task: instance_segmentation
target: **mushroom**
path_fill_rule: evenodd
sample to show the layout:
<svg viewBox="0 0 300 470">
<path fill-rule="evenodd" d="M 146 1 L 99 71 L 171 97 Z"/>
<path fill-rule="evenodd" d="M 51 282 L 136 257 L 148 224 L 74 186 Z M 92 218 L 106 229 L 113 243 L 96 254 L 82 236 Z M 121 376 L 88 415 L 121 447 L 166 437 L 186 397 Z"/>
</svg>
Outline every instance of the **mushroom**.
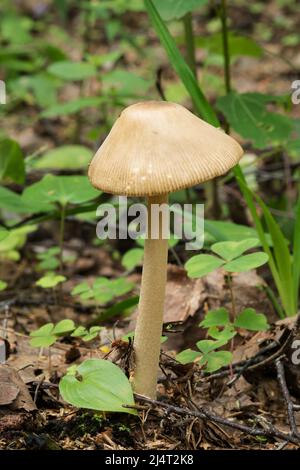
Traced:
<svg viewBox="0 0 300 470">
<path fill-rule="evenodd" d="M 138 394 L 152 398 L 156 397 L 156 389 L 163 319 L 167 266 L 168 240 L 162 236 L 162 218 L 159 219 L 159 237 L 152 240 L 149 228 L 153 222 L 151 218 L 151 208 L 153 204 L 167 204 L 169 193 L 207 181 L 225 173 L 238 162 L 244 151 L 234 139 L 197 117 L 180 105 L 174 103 L 159 101 L 148 101 L 131 105 L 123 111 L 93 159 L 89 168 L 89 177 L 93 186 L 105 192 L 119 195 L 147 197 L 148 206 L 148 235 L 145 241 L 143 267 L 138 316 L 134 338 L 135 368 L 132 379 L 134 391 Z"/>
</svg>

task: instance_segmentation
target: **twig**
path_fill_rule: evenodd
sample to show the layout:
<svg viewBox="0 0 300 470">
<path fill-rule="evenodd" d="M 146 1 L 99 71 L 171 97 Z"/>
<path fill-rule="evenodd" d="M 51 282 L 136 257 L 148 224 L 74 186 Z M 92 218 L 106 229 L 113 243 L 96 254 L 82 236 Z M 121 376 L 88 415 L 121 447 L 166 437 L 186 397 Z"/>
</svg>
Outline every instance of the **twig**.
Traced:
<svg viewBox="0 0 300 470">
<path fill-rule="evenodd" d="M 221 417 L 210 412 L 202 408 L 197 411 L 175 406 L 168 403 L 152 399 L 139 395 L 135 394 L 135 400 L 146 403 L 154 407 L 162 408 L 166 410 L 166 415 L 173 413 L 184 416 L 193 416 L 203 420 L 207 420 L 244 432 L 253 436 L 260 436 L 273 437 L 297 444 L 299 444 L 299 437 L 284 433 L 275 428 L 271 423 L 267 423 L 268 427 L 266 429 L 262 429 L 254 427 L 250 427 Z M 122 405 L 126 408 L 134 408 L 134 407 L 127 405 Z"/>
<path fill-rule="evenodd" d="M 294 413 L 295 409 L 294 404 L 291 399 L 291 397 L 287 387 L 283 362 L 283 355 L 275 361 L 277 372 L 277 376 L 287 407 L 288 418 L 291 430 L 292 435 L 300 439 L 300 434 L 297 428 L 297 426 Z"/>
</svg>

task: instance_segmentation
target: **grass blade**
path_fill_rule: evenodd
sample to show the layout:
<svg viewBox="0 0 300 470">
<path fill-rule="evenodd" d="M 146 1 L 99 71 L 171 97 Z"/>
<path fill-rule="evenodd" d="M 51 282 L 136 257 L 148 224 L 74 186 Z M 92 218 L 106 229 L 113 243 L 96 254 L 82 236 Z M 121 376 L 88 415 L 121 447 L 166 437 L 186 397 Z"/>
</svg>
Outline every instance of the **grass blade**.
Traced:
<svg viewBox="0 0 300 470">
<path fill-rule="evenodd" d="M 293 271 L 294 293 L 294 297 L 296 313 L 298 310 L 299 293 L 300 281 L 300 194 L 299 194 L 297 203 L 296 208 L 296 217 L 294 230 L 293 245 Z"/>
<path fill-rule="evenodd" d="M 194 75 L 182 56 L 174 40 L 165 24 L 151 0 L 144 0 L 145 6 L 151 21 L 161 42 L 165 49 L 172 65 L 190 95 L 196 109 L 200 116 L 205 120 L 216 127 L 221 127 L 215 112 L 206 99 Z"/>
</svg>

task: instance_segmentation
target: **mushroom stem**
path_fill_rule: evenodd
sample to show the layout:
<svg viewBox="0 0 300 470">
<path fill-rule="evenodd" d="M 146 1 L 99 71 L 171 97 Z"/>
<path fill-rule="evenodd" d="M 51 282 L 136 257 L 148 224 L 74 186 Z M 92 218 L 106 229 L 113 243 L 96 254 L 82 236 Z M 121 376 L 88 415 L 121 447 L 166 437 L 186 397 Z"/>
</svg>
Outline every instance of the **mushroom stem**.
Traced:
<svg viewBox="0 0 300 470">
<path fill-rule="evenodd" d="M 145 241 L 144 254 L 144 259 L 139 306 L 139 311 L 134 339 L 134 348 L 136 365 L 133 378 L 133 387 L 135 392 L 150 398 L 155 398 L 160 351 L 161 338 L 163 321 L 164 303 L 166 282 L 168 247 L 168 240 L 162 237 L 163 226 L 161 211 L 158 219 L 159 227 L 157 227 L 158 237 L 155 239 L 151 238 L 151 229 L 156 221 L 152 219 L 151 208 L 153 204 L 162 204 L 168 202 L 168 195 L 161 195 L 148 197 L 148 236 Z"/>
</svg>

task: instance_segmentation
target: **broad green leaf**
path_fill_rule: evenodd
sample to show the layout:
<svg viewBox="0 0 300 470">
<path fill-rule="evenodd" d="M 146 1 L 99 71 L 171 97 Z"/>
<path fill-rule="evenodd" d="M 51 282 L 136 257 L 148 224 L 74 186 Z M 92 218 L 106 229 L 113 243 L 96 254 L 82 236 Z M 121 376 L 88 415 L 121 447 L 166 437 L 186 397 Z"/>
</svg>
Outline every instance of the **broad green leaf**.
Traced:
<svg viewBox="0 0 300 470">
<path fill-rule="evenodd" d="M 246 308 L 238 315 L 234 323 L 235 327 L 242 328 L 253 331 L 263 331 L 268 329 L 269 327 L 266 316 L 260 313 L 256 313 L 255 309 L 251 308 Z"/>
<path fill-rule="evenodd" d="M 262 48 L 252 39 L 245 36 L 238 35 L 230 31 L 228 35 L 228 39 L 230 54 L 231 58 L 239 56 L 262 57 Z M 196 38 L 196 46 L 207 49 L 211 54 L 216 54 L 223 55 L 223 47 L 222 34 L 218 32 L 209 36 L 204 36 Z"/>
<path fill-rule="evenodd" d="M 207 372 L 211 373 L 216 371 L 223 367 L 229 365 L 232 361 L 232 357 L 233 359 L 232 353 L 228 351 L 213 351 L 207 355 L 203 356 L 199 364 L 206 364 L 206 372 Z"/>
<path fill-rule="evenodd" d="M 36 285 L 37 285 L 43 288 L 53 288 L 55 287 L 66 280 L 66 276 L 59 275 L 54 272 L 49 272 L 46 274 L 37 281 L 36 280 Z"/>
<path fill-rule="evenodd" d="M 32 204 L 26 204 L 23 200 L 22 196 L 12 191 L 7 188 L 0 186 L 0 208 L 4 209 L 8 211 L 19 213 L 30 213 L 43 212 L 45 207 L 44 201 L 32 201 Z M 49 208 L 47 205 L 45 209 Z"/>
<path fill-rule="evenodd" d="M 245 239 L 254 238 L 258 238 L 258 233 L 255 228 L 234 223 L 225 221 L 206 220 L 204 221 L 205 233 L 205 240 L 211 239 L 212 242 L 227 241 L 241 241 Z M 268 237 L 268 234 L 265 235 Z"/>
<path fill-rule="evenodd" d="M 194 75 L 182 56 L 175 42 L 153 3 L 153 0 L 145 0 L 145 6 L 151 21 L 161 42 L 167 53 L 173 67 L 190 95 L 198 114 L 205 120 L 216 127 L 221 126 L 215 112 L 206 99 Z"/>
<path fill-rule="evenodd" d="M 71 170 L 86 168 L 88 165 L 92 157 L 92 151 L 85 147 L 78 145 L 66 145 L 51 150 L 47 152 L 43 155 L 38 158 L 34 159 L 32 164 L 33 168 L 42 169 L 73 169 Z"/>
<path fill-rule="evenodd" d="M 179 19 L 183 17 L 187 13 L 191 12 L 197 8 L 201 7 L 207 4 L 209 0 L 153 0 L 153 3 L 157 9 L 163 20 L 167 21 L 175 19 Z"/>
<path fill-rule="evenodd" d="M 22 197 L 24 202 L 29 205 L 33 201 L 38 199 L 43 201 L 51 208 L 53 203 L 58 203 L 63 206 L 69 204 L 79 204 L 95 198 L 101 193 L 93 188 L 86 176 L 57 176 L 49 174 L 43 177 L 43 179 L 38 182 L 33 184 L 25 189 Z"/>
<path fill-rule="evenodd" d="M 222 111 L 233 129 L 246 139 L 250 139 L 257 148 L 263 148 L 267 146 L 272 142 L 277 144 L 282 143 L 287 141 L 292 131 L 293 125 L 291 119 L 283 115 L 269 112 L 266 106 L 271 97 L 265 96 L 258 93 L 247 93 L 241 94 L 232 91 L 225 96 L 218 99 L 217 104 L 218 108 Z"/>
<path fill-rule="evenodd" d="M 106 100 L 102 97 L 84 97 L 69 101 L 65 103 L 54 104 L 42 112 L 41 116 L 45 118 L 50 118 L 58 116 L 63 116 L 77 113 L 82 110 L 88 108 L 94 107 L 95 108 L 101 104 Z"/>
<path fill-rule="evenodd" d="M 204 276 L 208 274 L 216 269 L 220 267 L 224 264 L 224 260 L 211 255 L 202 254 L 194 256 L 185 263 L 185 268 L 189 277 L 191 278 L 195 278 Z"/>
<path fill-rule="evenodd" d="M 141 265 L 144 252 L 144 250 L 140 248 L 132 248 L 126 252 L 122 258 L 122 264 L 126 270 L 131 270 L 135 268 L 136 266 Z"/>
<path fill-rule="evenodd" d="M 133 73 L 126 70 L 119 69 L 115 69 L 110 72 L 108 72 L 102 77 L 103 85 L 106 90 L 110 90 L 112 89 L 117 90 L 117 94 L 133 95 L 134 96 L 141 95 L 147 91 L 151 85 L 151 82 Z"/>
<path fill-rule="evenodd" d="M 258 252 L 247 255 L 241 257 L 229 262 L 224 265 L 224 270 L 231 272 L 243 272 L 248 271 L 252 269 L 258 268 L 260 266 L 264 264 L 268 261 L 268 255 L 263 252 Z"/>
<path fill-rule="evenodd" d="M 0 281 L 0 291 L 1 291 L 5 290 L 8 284 L 5 282 L 1 280 Z"/>
<path fill-rule="evenodd" d="M 31 339 L 29 344 L 33 347 L 48 347 L 55 343 L 56 339 L 57 339 L 55 335 L 53 333 L 54 324 L 53 323 L 49 323 L 45 325 L 44 325 L 40 328 L 30 333 Z"/>
<path fill-rule="evenodd" d="M 109 412 L 123 412 L 133 414 L 137 414 L 135 410 L 123 407 L 123 405 L 134 405 L 134 400 L 132 390 L 129 382 L 127 378 L 120 368 L 111 362 L 99 359 L 90 359 L 85 361 L 76 368 L 72 367 L 64 377 L 60 380 L 59 389 L 64 400 L 76 407 Z"/>
<path fill-rule="evenodd" d="M 205 316 L 204 320 L 198 325 L 205 328 L 208 328 L 214 326 L 224 326 L 228 324 L 229 322 L 229 314 L 227 310 L 223 307 L 218 309 L 209 311 Z"/>
<path fill-rule="evenodd" d="M 194 362 L 195 360 L 201 356 L 201 353 L 190 349 L 187 349 L 182 351 L 176 355 L 176 360 L 182 364 L 186 364 Z"/>
<path fill-rule="evenodd" d="M 74 81 L 86 79 L 96 75 L 98 70 L 92 64 L 85 62 L 78 62 L 62 61 L 58 61 L 60 62 L 55 62 L 48 67 L 48 72 L 55 76 L 64 80 Z"/>
<path fill-rule="evenodd" d="M 211 246 L 211 250 L 227 261 L 229 261 L 241 255 L 246 251 L 252 248 L 257 246 L 259 244 L 259 240 L 256 238 L 249 238 L 251 239 L 246 239 L 238 242 L 234 241 L 228 241 L 220 242 L 216 243 Z"/>
<path fill-rule="evenodd" d="M 52 333 L 56 335 L 64 335 L 64 334 L 72 332 L 75 328 L 75 326 L 74 321 L 69 319 L 64 319 L 66 320 L 62 320 L 56 324 L 54 328 Z"/>
<path fill-rule="evenodd" d="M 122 278 L 118 279 L 110 280 L 106 278 L 102 277 L 97 279 L 93 284 L 93 293 L 96 300 L 102 304 L 106 304 L 114 298 L 125 294 L 131 291 L 134 286 L 132 282 L 131 284 L 127 279 Z"/>
<path fill-rule="evenodd" d="M 9 139 L 0 140 L 0 181 L 5 182 L 14 182 L 19 184 L 23 184 L 25 177 L 24 158 L 23 154 L 19 145 L 16 141 Z"/>
</svg>

